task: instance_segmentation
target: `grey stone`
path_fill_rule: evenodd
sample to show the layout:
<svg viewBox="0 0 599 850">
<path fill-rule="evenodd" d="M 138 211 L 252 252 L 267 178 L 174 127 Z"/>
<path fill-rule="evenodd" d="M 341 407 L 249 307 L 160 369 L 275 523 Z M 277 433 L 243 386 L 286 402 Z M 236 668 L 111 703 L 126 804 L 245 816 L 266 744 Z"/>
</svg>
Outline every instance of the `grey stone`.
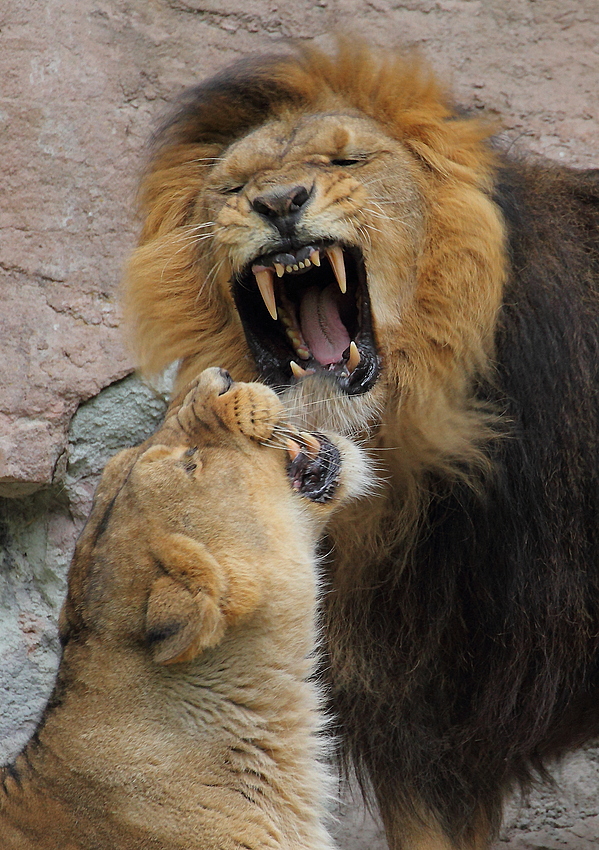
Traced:
<svg viewBox="0 0 599 850">
<path fill-rule="evenodd" d="M 33 731 L 50 693 L 59 657 L 57 619 L 66 590 L 66 576 L 76 538 L 89 512 L 92 496 L 101 471 L 107 460 L 121 449 L 139 444 L 156 429 L 165 412 L 168 377 L 156 388 L 152 388 L 133 375 L 110 386 L 79 407 L 71 422 L 63 480 L 48 488 L 21 498 L 0 498 L 0 716 L 0 765 L 15 755 Z"/>
<path fill-rule="evenodd" d="M 73 543 L 74 531 L 65 494 L 55 489 L 16 499 L 0 498 L 0 659 L 0 764 L 14 755 L 31 734 L 49 695 L 58 662 L 57 618 L 66 588 L 66 573 Z"/>
</svg>

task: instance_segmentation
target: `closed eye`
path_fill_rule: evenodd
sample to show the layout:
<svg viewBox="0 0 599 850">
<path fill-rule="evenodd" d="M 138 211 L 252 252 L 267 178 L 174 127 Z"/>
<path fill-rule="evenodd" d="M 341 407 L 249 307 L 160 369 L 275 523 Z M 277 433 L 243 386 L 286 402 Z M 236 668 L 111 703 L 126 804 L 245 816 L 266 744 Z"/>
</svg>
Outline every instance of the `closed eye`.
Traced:
<svg viewBox="0 0 599 850">
<path fill-rule="evenodd" d="M 370 157 L 367 154 L 351 157 L 330 159 L 330 164 L 341 167 L 348 167 L 363 164 L 368 161 Z"/>
</svg>

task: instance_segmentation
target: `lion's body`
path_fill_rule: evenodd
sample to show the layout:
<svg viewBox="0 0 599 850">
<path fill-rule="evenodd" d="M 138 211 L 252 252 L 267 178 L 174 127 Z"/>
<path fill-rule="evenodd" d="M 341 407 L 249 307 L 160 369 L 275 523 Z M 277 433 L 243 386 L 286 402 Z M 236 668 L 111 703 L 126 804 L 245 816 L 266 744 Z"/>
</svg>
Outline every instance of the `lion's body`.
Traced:
<svg viewBox="0 0 599 850">
<path fill-rule="evenodd" d="M 307 680 L 314 665 L 316 579 L 313 549 L 322 524 L 339 499 L 317 506 L 293 491 L 285 471 L 285 451 L 260 443 L 273 440 L 281 421 L 282 404 L 263 386 L 233 384 L 211 369 L 152 439 L 138 449 L 124 451 L 109 463 L 99 487 L 90 519 L 79 542 L 69 578 L 69 592 L 60 622 L 64 652 L 54 693 L 34 737 L 11 766 L 0 771 L 0 843 L 3 850 L 230 850 L 241 847 L 328 850 L 333 846 L 324 825 L 330 787 L 317 736 L 320 721 L 318 688 Z M 346 493 L 358 492 L 364 471 L 354 450 L 341 479 Z"/>
<path fill-rule="evenodd" d="M 493 151 L 478 120 L 456 116 L 436 82 L 417 63 L 342 46 L 336 60 L 314 50 L 240 64 L 192 92 L 166 127 L 144 186 L 145 230 L 128 272 L 128 297 L 144 365 L 151 370 L 181 356 L 181 382 L 208 364 L 221 363 L 242 378 L 259 375 L 281 387 L 309 423 L 361 431 L 386 474 L 386 492 L 332 522 L 327 634 L 333 701 L 348 753 L 377 796 L 392 847 L 485 847 L 500 818 L 503 797 L 516 781 L 525 782 L 553 758 L 599 733 L 599 181 L 596 174 L 512 161 Z M 359 308 L 330 308 L 335 277 L 309 277 L 301 295 L 299 271 L 274 272 L 285 250 L 297 259 L 317 245 L 323 258 L 332 244 L 340 246 Z M 297 296 L 296 326 L 306 339 L 284 345 L 280 316 Z M 342 348 L 353 334 L 367 369 L 360 373 Z M 325 315 L 318 332 L 310 304 L 315 298 Z M 332 356 L 323 355 L 325 330 L 332 339 Z M 309 367 L 307 375 L 290 364 L 292 359 Z M 363 319 L 372 311 L 372 334 Z"/>
</svg>

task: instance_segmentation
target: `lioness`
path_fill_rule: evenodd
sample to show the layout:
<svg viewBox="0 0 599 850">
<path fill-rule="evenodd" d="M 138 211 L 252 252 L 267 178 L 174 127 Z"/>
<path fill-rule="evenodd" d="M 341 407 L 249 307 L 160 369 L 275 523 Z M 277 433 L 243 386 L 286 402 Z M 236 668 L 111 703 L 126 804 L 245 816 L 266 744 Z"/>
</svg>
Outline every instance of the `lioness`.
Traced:
<svg viewBox="0 0 599 850">
<path fill-rule="evenodd" d="M 333 703 L 348 756 L 379 802 L 392 848 L 485 847 L 500 823 L 503 798 L 517 782 L 527 783 L 554 758 L 599 732 L 599 174 L 512 159 L 487 140 L 492 128 L 451 104 L 444 87 L 417 57 L 365 46 L 352 38 L 330 53 L 309 44 L 239 62 L 186 93 L 160 134 L 140 192 L 145 225 L 126 280 L 129 315 L 136 327 L 140 362 L 149 372 L 181 357 L 180 383 L 208 365 L 221 363 L 241 379 L 260 377 L 295 400 L 309 427 L 359 430 L 386 470 L 386 492 L 332 519 L 326 632 Z"/>
<path fill-rule="evenodd" d="M 368 487 L 368 472 L 359 450 L 345 439 L 294 433 L 285 427 L 283 406 L 274 393 L 262 385 L 235 384 L 222 369 L 204 371 L 181 405 L 173 408 L 159 432 L 139 448 L 121 452 L 106 466 L 89 520 L 76 548 L 60 625 L 63 654 L 55 688 L 37 731 L 13 765 L 0 771 L 0 845 L 3 850 L 211 850 L 277 848 L 324 850 L 333 846 L 324 825 L 329 786 L 316 735 L 319 724 L 319 688 L 307 679 L 313 671 L 315 638 L 315 545 L 326 520 L 338 505 Z"/>
</svg>

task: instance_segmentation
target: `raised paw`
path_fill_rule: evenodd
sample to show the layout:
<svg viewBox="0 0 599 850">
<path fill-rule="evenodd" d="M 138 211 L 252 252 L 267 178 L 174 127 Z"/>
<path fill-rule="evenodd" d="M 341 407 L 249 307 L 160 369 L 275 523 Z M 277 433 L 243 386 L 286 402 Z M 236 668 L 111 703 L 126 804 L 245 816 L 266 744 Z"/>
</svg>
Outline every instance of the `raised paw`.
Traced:
<svg viewBox="0 0 599 850">
<path fill-rule="evenodd" d="M 196 436 L 200 438 L 211 433 L 217 433 L 222 436 L 223 429 L 234 435 L 240 435 L 260 441 L 268 440 L 274 433 L 282 418 L 284 409 L 281 402 L 274 392 L 263 384 L 255 383 L 239 383 L 233 382 L 228 372 L 217 368 L 212 368 L 204 371 L 193 383 L 180 407 L 175 411 L 178 423 L 189 437 Z"/>
<path fill-rule="evenodd" d="M 264 441 L 272 437 L 282 419 L 283 413 L 283 405 L 274 392 L 263 384 L 255 383 L 238 383 L 232 385 L 229 391 L 218 398 L 216 407 L 221 418 L 225 420 L 231 431 L 237 431 L 247 437 L 260 441 Z"/>
</svg>

